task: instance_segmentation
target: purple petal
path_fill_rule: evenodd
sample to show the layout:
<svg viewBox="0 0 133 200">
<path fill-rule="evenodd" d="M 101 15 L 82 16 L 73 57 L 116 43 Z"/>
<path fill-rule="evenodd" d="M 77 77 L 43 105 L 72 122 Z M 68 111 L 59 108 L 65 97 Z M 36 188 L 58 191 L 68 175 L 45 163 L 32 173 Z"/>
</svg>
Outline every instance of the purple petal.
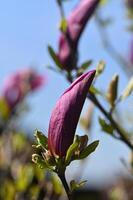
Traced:
<svg viewBox="0 0 133 200">
<path fill-rule="evenodd" d="M 95 74 L 95 70 L 94 70 L 84 74 L 74 81 L 69 88 L 65 91 L 56 104 L 56 105 L 52 113 L 49 125 L 48 140 L 49 149 L 52 154 L 56 154 L 61 156 L 65 155 L 67 150 L 72 143 L 73 141 L 77 125 L 83 105 L 90 86 L 93 80 Z"/>
</svg>

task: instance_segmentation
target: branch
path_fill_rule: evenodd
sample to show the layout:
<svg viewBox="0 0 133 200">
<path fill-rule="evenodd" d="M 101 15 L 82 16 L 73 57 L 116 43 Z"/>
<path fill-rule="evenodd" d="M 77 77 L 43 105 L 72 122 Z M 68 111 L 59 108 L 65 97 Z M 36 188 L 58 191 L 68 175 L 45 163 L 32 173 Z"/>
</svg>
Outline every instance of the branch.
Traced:
<svg viewBox="0 0 133 200">
<path fill-rule="evenodd" d="M 130 141 L 129 139 L 119 126 L 113 118 L 104 108 L 100 103 L 96 97 L 95 95 L 91 94 L 90 94 L 87 96 L 95 105 L 104 115 L 112 125 L 115 130 L 116 130 L 119 135 L 121 140 L 133 151 L 133 145 Z"/>
<path fill-rule="evenodd" d="M 62 19 L 65 18 L 64 9 L 63 8 L 62 1 L 60 0 L 56 0 L 57 2 L 58 8 L 59 6 L 60 15 Z"/>
</svg>

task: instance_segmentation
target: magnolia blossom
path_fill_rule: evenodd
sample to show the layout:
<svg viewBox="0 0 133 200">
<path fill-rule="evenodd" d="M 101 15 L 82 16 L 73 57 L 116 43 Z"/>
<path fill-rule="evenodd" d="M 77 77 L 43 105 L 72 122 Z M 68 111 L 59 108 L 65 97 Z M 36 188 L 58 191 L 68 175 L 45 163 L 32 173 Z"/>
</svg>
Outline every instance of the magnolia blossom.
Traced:
<svg viewBox="0 0 133 200">
<path fill-rule="evenodd" d="M 23 69 L 9 76 L 5 81 L 3 89 L 3 96 L 7 102 L 9 104 L 10 108 L 14 108 L 21 100 L 23 100 L 26 94 L 39 88 L 42 86 L 44 79 L 45 78 L 41 75 L 39 75 L 32 69 Z"/>
<path fill-rule="evenodd" d="M 83 105 L 85 101 L 89 88 L 93 80 L 95 74 L 95 70 L 86 73 L 82 75 L 72 83 L 70 87 L 65 91 L 56 104 L 54 109 L 52 113 L 49 125 L 48 138 L 48 144 L 51 154 L 55 155 L 63 156 L 66 154 L 67 150 L 72 143 L 73 141 L 77 125 Z"/>
<path fill-rule="evenodd" d="M 64 68 L 68 69 L 68 70 L 73 68 L 75 65 L 76 60 L 76 56 L 78 41 L 86 25 L 86 24 L 94 12 L 99 2 L 99 0 L 82 0 L 72 12 L 69 17 L 67 21 L 67 30 L 65 34 L 61 33 L 59 40 L 59 51 L 58 55 L 59 59 L 62 64 Z"/>
</svg>

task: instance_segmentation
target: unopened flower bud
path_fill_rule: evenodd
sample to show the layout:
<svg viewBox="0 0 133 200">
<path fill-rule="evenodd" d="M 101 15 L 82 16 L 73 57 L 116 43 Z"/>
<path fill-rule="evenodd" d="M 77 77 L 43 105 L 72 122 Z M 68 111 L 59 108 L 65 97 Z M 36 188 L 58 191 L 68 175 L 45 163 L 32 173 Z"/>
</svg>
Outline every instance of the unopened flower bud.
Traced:
<svg viewBox="0 0 133 200">
<path fill-rule="evenodd" d="M 88 91 L 89 88 L 92 82 L 95 75 L 95 70 L 93 70 L 82 75 L 73 82 L 70 86 L 63 94 L 58 101 L 52 113 L 49 125 L 48 138 L 48 147 L 50 151 L 53 155 L 65 156 L 67 151 L 69 147 L 73 142 L 74 137 L 77 125 L 83 105 L 85 101 Z"/>
<path fill-rule="evenodd" d="M 89 19 L 90 19 L 94 12 L 99 2 L 99 0 L 82 0 L 72 12 L 68 18 L 66 23 L 67 25 L 65 33 L 61 33 L 59 40 L 59 50 L 58 55 L 59 59 L 63 66 L 66 70 L 70 70 L 74 68 L 77 58 L 77 50 L 78 42 L 83 31 Z"/>
</svg>

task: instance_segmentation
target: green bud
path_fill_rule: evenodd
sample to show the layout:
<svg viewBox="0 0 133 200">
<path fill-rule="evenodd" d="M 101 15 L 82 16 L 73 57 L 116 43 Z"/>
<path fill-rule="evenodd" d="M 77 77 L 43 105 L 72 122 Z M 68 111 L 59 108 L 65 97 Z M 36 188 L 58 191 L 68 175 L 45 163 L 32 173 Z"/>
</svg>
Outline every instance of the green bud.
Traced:
<svg viewBox="0 0 133 200">
<path fill-rule="evenodd" d="M 84 184 L 88 181 L 85 180 L 78 183 L 75 182 L 75 180 L 71 180 L 70 183 L 70 188 L 72 192 L 77 189 L 82 188 L 80 187 L 84 186 Z"/>
<path fill-rule="evenodd" d="M 98 65 L 96 69 L 96 77 L 97 77 L 104 71 L 105 67 L 105 62 L 102 60 L 101 60 Z"/>
<path fill-rule="evenodd" d="M 133 77 L 132 77 L 129 82 L 123 93 L 120 98 L 122 100 L 124 100 L 126 98 L 132 93 L 133 89 Z"/>
<path fill-rule="evenodd" d="M 115 104 L 116 98 L 117 100 L 118 86 L 119 77 L 116 73 L 116 75 L 114 75 L 108 87 L 107 93 L 107 97 L 106 95 L 107 99 L 111 105 L 113 107 Z"/>
<path fill-rule="evenodd" d="M 59 29 L 64 33 L 66 32 L 68 26 L 67 21 L 65 18 L 62 18 L 59 25 Z"/>
</svg>

